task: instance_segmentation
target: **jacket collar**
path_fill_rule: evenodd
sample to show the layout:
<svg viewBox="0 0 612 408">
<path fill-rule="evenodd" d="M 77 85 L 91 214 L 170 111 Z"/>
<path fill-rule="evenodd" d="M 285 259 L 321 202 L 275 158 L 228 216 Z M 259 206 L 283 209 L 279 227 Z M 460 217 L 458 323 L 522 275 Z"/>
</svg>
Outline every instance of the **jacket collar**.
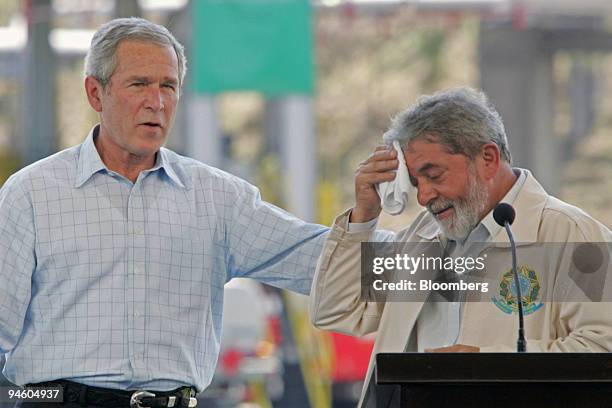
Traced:
<svg viewBox="0 0 612 408">
<path fill-rule="evenodd" d="M 544 189 L 528 170 L 523 169 L 521 170 L 527 173 L 527 177 L 513 205 L 516 215 L 515 221 L 511 226 L 515 241 L 517 245 L 534 244 L 537 240 L 541 217 L 549 197 L 548 193 Z M 498 234 L 493 238 L 493 242 L 504 243 L 509 243 L 509 239 L 504 228 L 500 228 Z"/>
<path fill-rule="evenodd" d="M 427 221 L 424 226 L 419 229 L 416 233 L 421 239 L 430 240 L 432 241 L 437 240 L 442 236 L 441 228 L 434 219 L 432 215 L 428 213 L 426 217 L 427 217 Z"/>
</svg>

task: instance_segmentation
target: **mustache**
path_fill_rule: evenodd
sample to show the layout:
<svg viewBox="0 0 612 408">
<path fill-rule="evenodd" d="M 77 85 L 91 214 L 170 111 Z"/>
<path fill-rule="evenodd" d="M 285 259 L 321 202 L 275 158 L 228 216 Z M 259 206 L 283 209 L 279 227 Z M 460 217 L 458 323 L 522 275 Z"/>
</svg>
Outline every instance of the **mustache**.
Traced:
<svg viewBox="0 0 612 408">
<path fill-rule="evenodd" d="M 436 214 L 450 207 L 454 206 L 455 202 L 453 200 L 440 198 L 438 200 L 431 202 L 426 205 L 426 207 L 430 213 L 435 214 Z"/>
</svg>

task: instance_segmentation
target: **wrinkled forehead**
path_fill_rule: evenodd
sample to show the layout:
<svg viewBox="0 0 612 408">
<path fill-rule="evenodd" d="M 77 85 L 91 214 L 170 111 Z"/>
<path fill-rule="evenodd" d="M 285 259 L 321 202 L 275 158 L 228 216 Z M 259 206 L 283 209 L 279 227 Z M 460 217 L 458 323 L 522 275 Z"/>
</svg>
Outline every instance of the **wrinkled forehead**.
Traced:
<svg viewBox="0 0 612 408">
<path fill-rule="evenodd" d="M 452 153 L 447 146 L 439 142 L 419 138 L 412 140 L 404 146 L 403 151 L 408 169 L 411 176 L 438 169 L 452 169 L 456 171 L 464 170 L 471 161 L 471 159 L 460 153 Z"/>
<path fill-rule="evenodd" d="M 448 148 L 437 140 L 432 137 L 422 136 L 411 140 L 403 146 L 403 152 L 407 161 L 409 156 L 411 160 L 428 158 L 433 159 L 443 158 L 451 154 Z"/>
<path fill-rule="evenodd" d="M 176 66 L 178 67 L 178 57 L 174 48 L 171 44 L 160 42 L 147 40 L 126 38 L 120 41 L 117 46 L 114 57 L 116 58 L 137 57 L 143 57 L 147 56 L 156 57 L 162 56 L 170 59 L 176 62 Z"/>
<path fill-rule="evenodd" d="M 171 45 L 167 45 L 154 42 L 148 42 L 137 40 L 123 40 L 118 46 L 114 57 L 116 62 L 115 73 L 128 70 L 153 71 L 163 70 L 166 74 L 178 77 L 179 73 L 178 58 L 174 49 Z"/>
</svg>

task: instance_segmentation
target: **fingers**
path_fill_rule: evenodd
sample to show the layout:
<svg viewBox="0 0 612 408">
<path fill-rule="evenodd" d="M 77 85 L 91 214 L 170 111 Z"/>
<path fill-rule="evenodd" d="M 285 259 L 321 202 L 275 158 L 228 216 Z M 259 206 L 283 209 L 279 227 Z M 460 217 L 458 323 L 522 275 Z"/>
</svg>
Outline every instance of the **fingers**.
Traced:
<svg viewBox="0 0 612 408">
<path fill-rule="evenodd" d="M 396 158 L 392 160 L 388 160 L 374 161 L 360 165 L 359 170 L 364 173 L 383 172 L 390 171 L 394 171 L 398 168 L 399 162 Z"/>
<path fill-rule="evenodd" d="M 394 149 L 389 150 L 388 146 L 378 146 L 374 152 L 365 160 L 361 162 L 358 168 L 358 172 L 362 173 L 383 172 L 389 171 L 397 169 L 399 162 L 397 158 L 397 153 Z"/>
<path fill-rule="evenodd" d="M 385 151 L 391 151 L 395 152 L 395 150 L 392 145 L 382 144 L 381 145 L 377 145 L 374 150 L 374 152 Z"/>
<path fill-rule="evenodd" d="M 356 204 L 351 214 L 351 222 L 361 222 L 373 219 L 378 216 L 381 210 L 380 199 L 374 185 L 384 182 L 388 182 L 394 180 L 396 176 L 396 170 L 399 164 L 397 157 L 397 153 L 392 147 L 385 145 L 381 145 L 376 147 L 370 156 L 359 165 L 355 173 L 355 182 Z"/>
<path fill-rule="evenodd" d="M 397 158 L 397 153 L 395 149 L 391 146 L 385 145 L 378 145 L 374 150 L 372 154 L 366 160 L 366 162 L 372 160 L 389 160 Z"/>
<path fill-rule="evenodd" d="M 359 172 L 357 177 L 359 184 L 372 185 L 390 181 L 394 180 L 396 176 L 396 170 L 382 171 L 363 171 L 363 170 Z"/>
<path fill-rule="evenodd" d="M 357 184 L 365 188 L 379 183 L 391 181 L 395 179 L 396 173 L 399 163 L 396 151 L 388 146 L 384 145 L 381 145 L 376 147 L 375 151 L 365 160 L 358 166 L 356 173 L 356 178 Z"/>
</svg>

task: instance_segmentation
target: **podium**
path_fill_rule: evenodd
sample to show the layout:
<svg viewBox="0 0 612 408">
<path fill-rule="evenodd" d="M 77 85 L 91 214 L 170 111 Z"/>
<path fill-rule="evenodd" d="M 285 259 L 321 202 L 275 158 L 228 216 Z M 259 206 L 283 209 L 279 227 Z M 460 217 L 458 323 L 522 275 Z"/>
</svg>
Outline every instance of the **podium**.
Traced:
<svg viewBox="0 0 612 408">
<path fill-rule="evenodd" d="M 381 353 L 376 356 L 376 366 L 365 395 L 363 406 L 368 408 L 395 407 L 422 408 L 437 407 L 467 408 L 492 407 L 498 408 L 509 407 L 517 408 L 530 407 L 544 408 L 577 407 L 612 407 L 612 353 Z"/>
</svg>

